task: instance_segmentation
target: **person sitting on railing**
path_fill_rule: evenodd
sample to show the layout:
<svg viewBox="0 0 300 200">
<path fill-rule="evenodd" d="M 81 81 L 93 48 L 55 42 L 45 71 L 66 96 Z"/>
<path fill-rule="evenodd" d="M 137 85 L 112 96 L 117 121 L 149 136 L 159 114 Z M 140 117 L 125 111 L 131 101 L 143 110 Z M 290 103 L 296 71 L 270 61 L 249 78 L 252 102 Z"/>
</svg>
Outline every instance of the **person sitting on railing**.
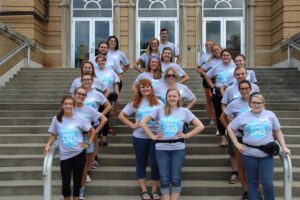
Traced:
<svg viewBox="0 0 300 200">
<path fill-rule="evenodd" d="M 73 177 L 73 199 L 78 200 L 81 183 L 82 176 L 85 164 L 86 158 L 86 153 L 85 149 L 89 147 L 92 143 L 95 135 L 95 129 L 91 125 L 91 124 L 80 118 L 76 115 L 73 112 L 75 106 L 75 102 L 72 96 L 65 96 L 61 102 L 61 110 L 57 115 L 53 117 L 49 130 L 48 130 L 51 135 L 44 149 L 44 155 L 48 155 L 50 151 L 52 145 L 57 138 L 59 143 L 60 157 L 60 164 L 62 183 L 62 193 L 65 200 L 70 200 L 71 192 L 71 177 Z M 88 132 L 88 143 L 83 143 L 83 132 Z"/>
<path fill-rule="evenodd" d="M 281 131 L 279 122 L 276 116 L 272 111 L 264 110 L 265 100 L 260 93 L 254 93 L 250 95 L 249 102 L 251 110 L 241 114 L 230 123 L 227 128 L 230 138 L 235 146 L 242 154 L 242 159 L 246 172 L 248 184 L 248 194 L 249 200 L 255 200 L 259 199 L 258 185 L 260 178 L 263 188 L 265 200 L 275 200 L 275 192 L 273 182 L 273 176 L 274 160 L 273 155 L 267 153 L 257 148 L 262 145 L 265 145 L 271 142 L 274 142 L 274 137 L 276 138 L 281 146 L 284 153 L 290 155 L 291 151 L 286 146 L 284 137 Z M 239 130 L 243 131 L 242 143 L 239 142 L 235 134 Z"/>
</svg>

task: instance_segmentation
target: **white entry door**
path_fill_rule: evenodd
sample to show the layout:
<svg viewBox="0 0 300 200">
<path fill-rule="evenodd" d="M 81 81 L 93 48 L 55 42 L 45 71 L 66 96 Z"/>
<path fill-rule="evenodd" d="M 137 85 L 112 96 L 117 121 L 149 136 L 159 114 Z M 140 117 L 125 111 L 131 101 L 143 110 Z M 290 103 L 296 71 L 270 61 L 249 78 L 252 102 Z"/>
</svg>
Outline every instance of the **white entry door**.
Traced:
<svg viewBox="0 0 300 200">
<path fill-rule="evenodd" d="M 178 49 L 178 41 L 179 37 L 178 32 L 178 22 L 177 18 L 150 18 L 146 17 L 148 18 L 139 18 L 137 21 L 138 26 L 137 29 L 136 53 L 136 57 L 138 57 L 143 53 L 145 52 L 148 46 L 148 43 L 150 39 L 156 37 L 154 38 L 160 39 L 159 33 L 160 34 L 160 29 L 164 28 L 168 29 L 168 41 L 169 41 L 176 44 Z"/>
<path fill-rule="evenodd" d="M 106 41 L 108 37 L 112 34 L 112 23 L 111 19 L 97 18 L 73 18 L 72 25 L 72 55 L 71 57 L 72 61 L 71 63 L 73 68 L 78 68 L 83 60 L 89 60 L 95 57 L 98 53 L 97 47 L 99 42 Z"/>
<path fill-rule="evenodd" d="M 205 45 L 205 41 L 208 39 L 212 39 L 213 40 L 224 48 L 227 48 L 231 50 L 234 57 L 238 54 L 243 53 L 244 55 L 245 49 L 244 28 L 245 30 L 243 18 L 219 18 L 213 17 L 215 18 L 206 18 L 203 22 L 203 40 L 202 47 L 206 46 Z"/>
</svg>

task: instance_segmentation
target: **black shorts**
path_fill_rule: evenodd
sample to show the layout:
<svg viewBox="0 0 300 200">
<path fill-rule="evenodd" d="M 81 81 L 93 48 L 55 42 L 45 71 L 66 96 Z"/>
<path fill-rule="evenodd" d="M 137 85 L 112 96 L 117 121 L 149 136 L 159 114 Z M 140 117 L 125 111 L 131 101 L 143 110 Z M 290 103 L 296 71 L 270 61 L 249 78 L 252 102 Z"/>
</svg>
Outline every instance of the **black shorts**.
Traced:
<svg viewBox="0 0 300 200">
<path fill-rule="evenodd" d="M 203 78 L 202 84 L 204 88 L 210 89 L 210 87 L 207 82 L 205 78 Z"/>
</svg>

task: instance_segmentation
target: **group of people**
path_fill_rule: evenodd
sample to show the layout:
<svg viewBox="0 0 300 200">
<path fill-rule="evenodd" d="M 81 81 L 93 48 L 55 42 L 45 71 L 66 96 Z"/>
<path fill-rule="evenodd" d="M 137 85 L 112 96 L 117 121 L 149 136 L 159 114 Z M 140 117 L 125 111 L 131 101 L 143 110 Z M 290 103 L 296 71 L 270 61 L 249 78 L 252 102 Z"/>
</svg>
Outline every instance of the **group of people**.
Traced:
<svg viewBox="0 0 300 200">
<path fill-rule="evenodd" d="M 140 197 L 144 200 L 179 200 L 182 189 L 181 180 L 183 163 L 185 158 L 185 141 L 203 131 L 205 126 L 191 111 L 197 100 L 196 96 L 185 84 L 190 78 L 179 64 L 181 58 L 175 45 L 168 41 L 168 30 L 163 28 L 160 32 L 160 41 L 155 38 L 150 40 L 146 52 L 139 57 L 133 66 L 140 73 L 134 81 L 131 88 L 134 93 L 133 99 L 119 113 L 118 119 L 133 130 L 132 140 L 136 161 L 136 175 L 141 191 Z M 203 85 L 206 97 L 207 112 L 210 119 L 209 126 L 217 126 L 217 133 L 221 140 L 219 144 L 220 148 L 228 146 L 231 163 L 232 173 L 228 183 L 235 183 L 239 179 L 242 185 L 243 193 L 242 199 L 258 200 L 260 194 L 258 189 L 261 182 L 263 187 L 265 200 L 274 200 L 273 171 L 273 156 L 249 146 L 262 145 L 277 139 L 286 154 L 290 154 L 290 150 L 286 147 L 278 120 L 273 112 L 264 109 L 265 100 L 259 92 L 254 71 L 246 69 L 246 60 L 244 55 L 238 55 L 233 63 L 230 50 L 224 49 L 209 39 L 206 43 L 206 53 L 199 58 L 197 70 L 203 78 Z M 92 61 L 85 60 L 81 64 L 81 76 L 74 80 L 69 91 L 71 95 L 64 97 L 61 102 L 61 110 L 52 120 L 49 130 L 51 134 L 44 150 L 44 155 L 48 154 L 53 143 L 58 139 L 60 152 L 60 163 L 62 182 L 62 193 L 65 200 L 69 200 L 73 194 L 73 199 L 85 199 L 86 182 L 91 182 L 90 171 L 97 166 L 99 146 L 108 146 L 107 137 L 109 133 L 115 134 L 110 125 L 116 117 L 122 85 L 123 74 L 129 69 L 130 64 L 124 53 L 119 50 L 119 40 L 114 36 L 110 36 L 106 42 L 100 42 L 98 46 L 99 55 Z M 150 160 L 151 172 L 151 191 L 147 190 L 146 175 L 147 160 Z M 73 176 L 73 191 L 71 192 L 71 178 Z M 129 119 L 134 114 L 134 120 Z M 192 124 L 192 128 L 187 127 Z"/>
</svg>

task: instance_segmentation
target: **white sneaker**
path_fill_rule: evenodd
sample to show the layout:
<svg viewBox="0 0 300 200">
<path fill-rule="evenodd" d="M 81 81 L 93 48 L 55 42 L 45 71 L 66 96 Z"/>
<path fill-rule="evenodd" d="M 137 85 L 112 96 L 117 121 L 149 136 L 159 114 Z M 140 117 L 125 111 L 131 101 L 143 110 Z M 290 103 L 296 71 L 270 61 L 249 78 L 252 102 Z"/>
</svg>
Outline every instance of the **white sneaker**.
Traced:
<svg viewBox="0 0 300 200">
<path fill-rule="evenodd" d="M 92 180 L 90 176 L 88 175 L 87 174 L 86 181 L 88 183 L 90 183 Z"/>
<path fill-rule="evenodd" d="M 207 126 L 211 127 L 215 127 L 216 126 L 216 122 L 214 120 L 210 120 L 209 125 Z"/>
<path fill-rule="evenodd" d="M 96 160 L 93 162 L 92 169 L 96 169 L 99 164 Z"/>
<path fill-rule="evenodd" d="M 85 198 L 85 188 L 83 187 L 80 188 L 79 198 L 80 200 L 84 200 Z"/>
<path fill-rule="evenodd" d="M 218 130 L 217 129 L 216 135 L 219 136 L 220 134 Z"/>
</svg>

